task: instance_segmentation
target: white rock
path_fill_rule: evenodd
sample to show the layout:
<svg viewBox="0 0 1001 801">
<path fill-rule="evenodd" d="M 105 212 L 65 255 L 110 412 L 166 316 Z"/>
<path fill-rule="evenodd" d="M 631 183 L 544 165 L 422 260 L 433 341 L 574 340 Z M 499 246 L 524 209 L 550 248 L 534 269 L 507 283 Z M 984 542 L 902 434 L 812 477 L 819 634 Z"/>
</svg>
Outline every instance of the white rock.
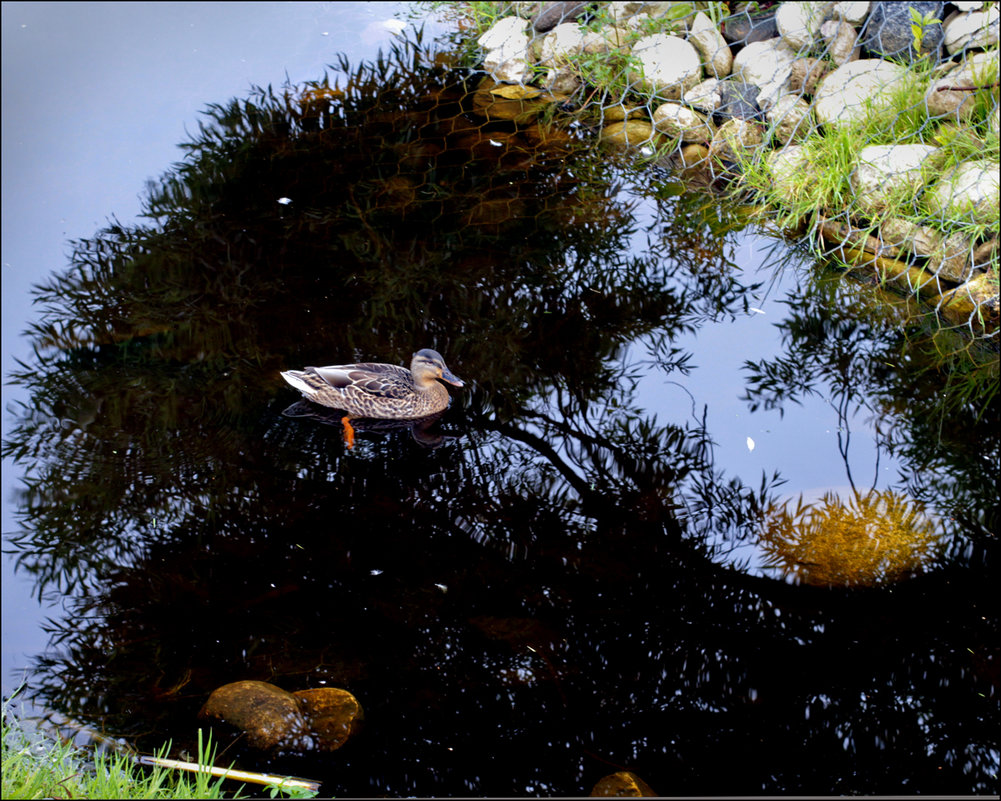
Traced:
<svg viewBox="0 0 1001 801">
<path fill-rule="evenodd" d="M 500 20 L 478 39 L 478 43 L 489 51 L 484 58 L 483 67 L 496 81 L 510 83 L 520 83 L 530 78 L 532 73 L 528 60 L 529 37 L 527 33 L 529 21 L 515 17 L 508 17 Z"/>
<path fill-rule="evenodd" d="M 797 181 L 797 176 L 808 170 L 808 151 L 804 146 L 793 145 L 777 150 L 771 151 L 766 157 L 765 164 L 773 179 L 776 189 L 785 194 L 791 195 L 795 187 L 801 181 Z"/>
<path fill-rule="evenodd" d="M 797 56 L 780 37 L 752 43 L 743 48 L 734 59 L 732 73 L 741 77 L 747 82 L 762 87 L 773 84 L 782 84 L 788 81 L 792 64 Z"/>
<path fill-rule="evenodd" d="M 948 173 L 933 186 L 925 196 L 926 207 L 933 213 L 952 218 L 962 218 L 969 217 L 978 222 L 990 222 L 992 218 L 997 219 L 999 199 L 999 166 L 998 162 L 964 162 Z"/>
<path fill-rule="evenodd" d="M 816 2 L 782 2 L 776 12 L 775 19 L 780 36 L 791 47 L 795 50 L 799 50 L 812 44 L 826 13 L 828 4 Z"/>
<path fill-rule="evenodd" d="M 847 1 L 843 2 L 835 2 L 832 7 L 830 14 L 833 18 L 843 20 L 853 25 L 858 25 L 865 19 L 869 12 L 871 3 L 867 1 L 863 2 L 858 2 Z"/>
<path fill-rule="evenodd" d="M 702 54 L 707 74 L 712 74 L 719 78 L 729 75 L 733 62 L 732 52 L 727 42 L 714 24 L 703 12 L 699 11 L 695 16 L 689 29 L 688 40 Z"/>
<path fill-rule="evenodd" d="M 775 137 L 783 144 L 801 141 L 807 136 L 814 127 L 811 117 L 810 105 L 797 94 L 790 93 L 781 96 L 766 113 L 766 119 L 773 124 Z"/>
<path fill-rule="evenodd" d="M 947 51 L 951 54 L 958 52 L 967 47 L 986 48 L 999 42 L 999 21 L 1001 21 L 1001 13 L 997 4 L 991 4 L 986 10 L 960 14 L 947 23 L 944 29 L 944 43 Z"/>
<path fill-rule="evenodd" d="M 680 38 L 664 34 L 656 34 L 642 38 L 634 44 L 632 53 L 640 59 L 644 88 L 655 91 L 663 98 L 669 100 L 679 99 L 685 91 L 702 80 L 702 67 L 698 52 L 690 43 Z"/>
<path fill-rule="evenodd" d="M 885 107 L 890 96 L 908 75 L 905 67 L 878 59 L 864 59 L 845 64 L 826 76 L 815 94 L 814 111 L 819 122 L 823 124 L 843 123 L 866 116 L 873 109 Z"/>
<path fill-rule="evenodd" d="M 515 17 L 507 17 L 499 20 L 477 40 L 479 45 L 486 50 L 493 50 L 509 48 L 527 47 L 529 21 Z"/>
<path fill-rule="evenodd" d="M 712 138 L 713 130 L 710 124 L 701 116 L 687 107 L 671 102 L 660 105 L 652 115 L 653 126 L 659 131 L 673 138 L 678 138 L 685 143 L 708 143 Z"/>
<path fill-rule="evenodd" d="M 608 11 L 613 20 L 620 22 L 641 14 L 650 17 L 660 16 L 676 4 L 669 2 L 620 2 L 616 1 L 608 3 Z"/>
<path fill-rule="evenodd" d="M 960 121 L 968 118 L 976 105 L 976 93 L 968 90 L 973 88 L 992 84 L 997 81 L 999 66 L 998 52 L 973 54 L 960 65 L 931 83 L 924 97 L 930 117 L 949 115 Z"/>
<path fill-rule="evenodd" d="M 843 21 L 831 20 L 823 23 L 820 27 L 820 33 L 827 45 L 831 59 L 837 67 L 850 60 L 856 47 L 858 35 L 854 27 Z"/>
<path fill-rule="evenodd" d="M 694 108 L 711 113 L 719 107 L 722 100 L 719 89 L 720 81 L 715 78 L 710 78 L 697 84 L 683 94 L 683 101 Z"/>
<path fill-rule="evenodd" d="M 713 159 L 737 162 L 745 158 L 753 158 L 755 154 L 759 154 L 763 151 L 764 133 L 764 126 L 758 122 L 733 118 L 727 121 L 717 130 L 709 149 Z"/>
<path fill-rule="evenodd" d="M 564 23 L 555 27 L 543 37 L 540 60 L 540 64 L 550 67 L 556 67 L 567 63 L 570 58 L 581 53 L 585 45 L 585 34 L 576 23 Z"/>
<path fill-rule="evenodd" d="M 960 2 L 953 2 L 953 5 L 961 12 L 967 12 L 976 11 L 982 8 L 984 4 L 975 0 L 972 1 L 968 0 L 963 0 Z"/>
<path fill-rule="evenodd" d="M 919 191 L 922 185 L 921 166 L 937 148 L 927 145 L 876 145 L 863 148 L 859 154 L 857 163 L 851 175 L 851 181 L 858 203 L 864 210 L 874 213 L 886 210 L 894 200 L 899 198 L 901 190 L 906 189 L 915 194 Z"/>
</svg>

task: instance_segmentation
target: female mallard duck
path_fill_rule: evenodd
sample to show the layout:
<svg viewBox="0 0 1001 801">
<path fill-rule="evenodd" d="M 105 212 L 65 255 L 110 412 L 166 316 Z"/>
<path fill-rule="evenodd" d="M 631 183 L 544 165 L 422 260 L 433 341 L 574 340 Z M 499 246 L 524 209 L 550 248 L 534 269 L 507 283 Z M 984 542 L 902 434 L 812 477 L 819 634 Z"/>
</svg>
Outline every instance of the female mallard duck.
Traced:
<svg viewBox="0 0 1001 801">
<path fill-rule="evenodd" d="M 348 412 L 342 419 L 347 446 L 353 448 L 354 430 L 349 421 L 353 418 L 370 418 L 399 420 L 420 418 L 443 411 L 449 405 L 449 394 L 438 378 L 460 388 L 464 383 L 448 370 L 441 355 L 432 349 L 422 349 L 413 355 L 410 369 L 383 363 L 364 363 L 318 367 L 306 367 L 303 371 L 292 370 L 281 372 L 282 377 L 309 401 Z"/>
</svg>

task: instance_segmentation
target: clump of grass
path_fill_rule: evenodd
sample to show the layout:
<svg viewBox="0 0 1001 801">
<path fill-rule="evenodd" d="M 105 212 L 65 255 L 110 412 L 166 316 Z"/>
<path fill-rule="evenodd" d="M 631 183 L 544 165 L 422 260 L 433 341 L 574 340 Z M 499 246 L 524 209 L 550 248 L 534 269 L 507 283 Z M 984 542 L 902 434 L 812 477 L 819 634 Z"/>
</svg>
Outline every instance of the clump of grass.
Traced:
<svg viewBox="0 0 1001 801">
<path fill-rule="evenodd" d="M 749 190 L 781 227 L 812 227 L 818 215 L 839 216 L 873 232 L 883 218 L 896 217 L 949 234 L 960 233 L 974 240 L 998 229 L 998 218 L 979 222 L 927 214 L 922 207 L 920 188 L 904 188 L 888 197 L 879 212 L 860 204 L 851 182 L 861 150 L 871 145 L 926 144 L 939 149 L 926 161 L 920 186 L 926 186 L 961 163 L 973 159 L 998 160 L 998 133 L 986 122 L 997 101 L 979 97 L 991 92 L 979 92 L 972 118 L 962 124 L 929 118 L 924 98 L 931 72 L 923 63 L 912 70 L 885 106 L 871 108 L 865 116 L 849 123 L 816 128 L 800 143 L 802 163 L 787 180 L 777 183 L 764 153 L 745 158 L 739 166 L 741 178 L 734 188 L 741 193 Z"/>
<path fill-rule="evenodd" d="M 15 716 L 5 698 L 2 709 L 2 798 L 8 799 L 81 798 L 132 799 L 214 799 L 247 797 L 231 790 L 223 791 L 224 779 L 211 776 L 206 772 L 182 774 L 156 766 L 146 769 L 139 767 L 129 755 L 119 753 L 87 752 L 71 743 L 52 738 L 39 732 L 29 734 Z M 272 784 L 267 788 L 271 797 L 313 798 L 316 793 Z M 198 765 L 211 766 L 215 752 L 210 741 L 203 746 L 199 736 Z M 164 754 L 170 749 L 168 744 L 160 751 Z"/>
</svg>

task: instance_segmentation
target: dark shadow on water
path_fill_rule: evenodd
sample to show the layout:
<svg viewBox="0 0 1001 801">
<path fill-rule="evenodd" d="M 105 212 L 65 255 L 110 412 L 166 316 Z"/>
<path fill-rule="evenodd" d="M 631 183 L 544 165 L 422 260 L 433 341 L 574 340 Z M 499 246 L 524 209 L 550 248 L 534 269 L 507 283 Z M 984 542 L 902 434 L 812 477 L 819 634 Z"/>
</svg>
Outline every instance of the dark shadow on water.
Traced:
<svg viewBox="0 0 1001 801">
<path fill-rule="evenodd" d="M 958 513 L 943 526 L 949 552 L 894 587 L 818 588 L 747 575 L 719 558 L 730 543 L 754 542 L 783 477 L 749 487 L 725 475 L 704 425 L 660 421 L 640 410 L 634 396 L 642 372 L 619 357 L 637 342 L 663 377 L 685 374 L 688 355 L 677 342 L 710 322 L 745 310 L 755 286 L 731 259 L 740 219 L 705 195 L 643 192 L 668 175 L 622 167 L 524 119 L 545 109 L 503 107 L 476 76 L 449 68 L 418 44 L 406 44 L 375 65 L 341 65 L 339 84 L 264 92 L 212 108 L 181 163 L 149 192 L 147 226 L 112 226 L 75 246 L 71 268 L 40 287 L 35 359 L 18 377 L 33 393 L 4 451 L 30 469 L 19 503 L 23 529 L 7 543 L 44 598 L 65 596 L 66 618 L 51 622 L 52 648 L 40 660 L 31 688 L 41 703 L 150 750 L 168 739 L 191 750 L 200 708 L 213 688 L 242 678 L 269 681 L 289 691 L 328 685 L 350 689 L 365 707 L 366 730 L 334 755 L 226 753 L 241 763 L 325 779 L 324 795 L 584 795 L 601 775 L 629 767 L 663 794 L 991 792 L 997 764 L 997 620 L 986 612 L 996 528 L 996 487 L 977 480 L 997 453 L 996 410 L 952 416 L 936 433 L 918 410 L 895 447 L 915 465 L 907 486 L 914 497 Z M 790 404 L 825 369 L 846 388 L 844 402 L 885 410 L 933 392 L 939 377 L 893 361 L 893 326 L 861 321 L 807 291 L 789 299 L 787 358 L 748 366 L 748 404 Z M 372 426 L 346 452 L 339 428 L 296 403 L 277 373 L 291 365 L 371 360 L 405 363 L 418 347 L 435 347 L 469 384 L 430 428 Z M 643 228 L 634 214 L 638 197 L 653 197 L 657 219 Z"/>
</svg>

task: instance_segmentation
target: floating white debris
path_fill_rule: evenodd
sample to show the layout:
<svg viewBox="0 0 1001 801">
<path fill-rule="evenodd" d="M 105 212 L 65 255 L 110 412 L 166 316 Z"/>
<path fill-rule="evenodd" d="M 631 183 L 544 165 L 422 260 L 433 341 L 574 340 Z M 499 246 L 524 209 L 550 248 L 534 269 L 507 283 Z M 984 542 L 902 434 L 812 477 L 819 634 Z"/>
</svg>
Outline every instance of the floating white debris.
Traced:
<svg viewBox="0 0 1001 801">
<path fill-rule="evenodd" d="M 286 197 L 282 197 L 277 200 L 278 204 L 284 205 L 288 205 L 292 203 L 293 202 L 290 198 Z"/>
<path fill-rule="evenodd" d="M 394 35 L 399 35 L 405 29 L 406 25 L 403 21 L 396 19 L 390 19 L 385 21 L 381 24 L 385 29 Z"/>
<path fill-rule="evenodd" d="M 751 437 L 747 437 L 746 441 L 747 447 L 749 451 L 753 451 L 755 447 L 755 441 Z"/>
<path fill-rule="evenodd" d="M 755 307 L 751 307 L 749 310 L 754 313 L 759 314 L 765 314 L 767 313 L 763 310 L 759 308 Z"/>
<path fill-rule="evenodd" d="M 442 593 L 447 593 L 448 589 L 449 588 L 445 585 L 440 583 L 435 583 L 435 587 L 439 589 Z"/>
</svg>

